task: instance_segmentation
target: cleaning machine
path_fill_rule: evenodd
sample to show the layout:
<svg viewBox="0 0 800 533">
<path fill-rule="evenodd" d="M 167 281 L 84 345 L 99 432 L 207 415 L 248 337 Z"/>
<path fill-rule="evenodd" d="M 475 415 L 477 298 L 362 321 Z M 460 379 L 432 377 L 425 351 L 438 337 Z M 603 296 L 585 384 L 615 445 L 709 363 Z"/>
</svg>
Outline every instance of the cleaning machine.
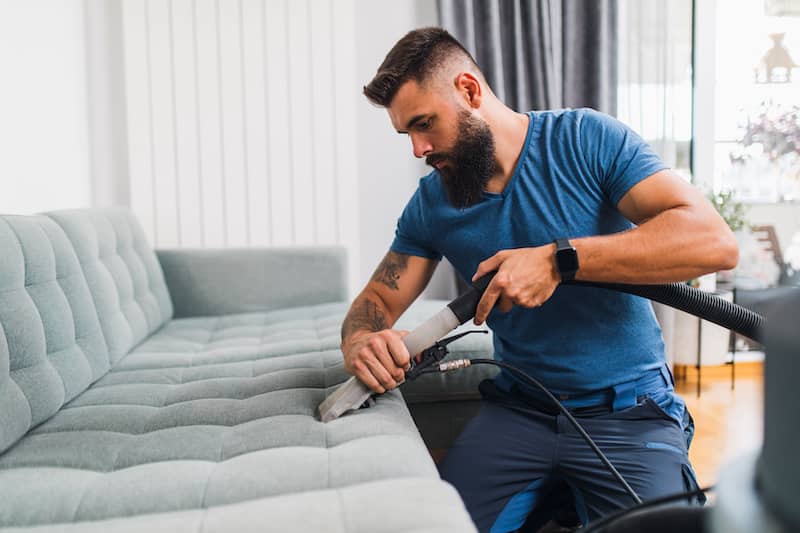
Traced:
<svg viewBox="0 0 800 533">
<path fill-rule="evenodd" d="M 681 283 L 658 285 L 636 285 L 570 281 L 563 284 L 604 288 L 644 297 L 694 315 L 766 345 L 767 359 L 765 367 L 765 443 L 759 456 L 740 460 L 722 474 L 716 502 L 710 507 L 679 505 L 675 503 L 696 501 L 698 495 L 713 488 L 683 493 L 643 502 L 566 408 L 535 378 L 507 363 L 490 359 L 461 359 L 442 362 L 447 353 L 447 344 L 471 332 L 441 339 L 446 334 L 474 317 L 477 304 L 495 273 L 490 273 L 475 282 L 468 290 L 403 338 L 404 343 L 410 354 L 421 354 L 421 359 L 406 372 L 406 381 L 427 373 L 446 372 L 479 364 L 490 364 L 506 369 L 528 384 L 540 389 L 574 426 L 604 465 L 631 497 L 633 506 L 593 522 L 581 531 L 589 533 L 658 532 L 756 532 L 771 533 L 800 531 L 800 506 L 795 504 L 800 494 L 800 459 L 792 452 L 800 438 L 800 417 L 791 412 L 796 385 L 793 381 L 800 377 L 800 333 L 797 329 L 797 318 L 800 311 L 800 289 L 790 291 L 776 302 L 767 326 L 763 316 L 716 296 Z M 319 415 L 322 422 L 334 420 L 350 411 L 371 405 L 376 395 L 355 377 L 351 377 L 319 405 Z"/>
</svg>

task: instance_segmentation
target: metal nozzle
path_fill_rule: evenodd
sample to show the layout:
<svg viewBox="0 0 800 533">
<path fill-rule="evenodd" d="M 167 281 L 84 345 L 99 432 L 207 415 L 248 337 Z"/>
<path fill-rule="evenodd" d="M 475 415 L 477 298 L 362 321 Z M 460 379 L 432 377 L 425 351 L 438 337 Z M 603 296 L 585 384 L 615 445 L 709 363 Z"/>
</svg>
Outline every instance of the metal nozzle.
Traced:
<svg viewBox="0 0 800 533">
<path fill-rule="evenodd" d="M 470 367 L 472 362 L 468 359 L 458 359 L 440 363 L 438 367 L 440 372 L 446 372 L 459 369 Z"/>
</svg>

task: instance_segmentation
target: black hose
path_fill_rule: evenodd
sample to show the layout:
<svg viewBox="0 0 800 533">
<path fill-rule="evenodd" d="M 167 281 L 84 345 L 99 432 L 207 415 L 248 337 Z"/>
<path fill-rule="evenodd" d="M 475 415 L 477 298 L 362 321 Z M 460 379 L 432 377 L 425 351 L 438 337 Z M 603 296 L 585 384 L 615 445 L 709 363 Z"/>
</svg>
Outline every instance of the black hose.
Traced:
<svg viewBox="0 0 800 533">
<path fill-rule="evenodd" d="M 764 320 L 763 316 L 739 305 L 723 299 L 711 293 L 699 290 L 683 283 L 675 283 L 659 285 L 642 285 L 573 281 L 562 283 L 568 285 L 596 287 L 627 293 L 653 300 L 696 316 L 743 335 L 763 344 L 764 340 L 763 334 Z"/>
<path fill-rule="evenodd" d="M 600 288 L 622 292 L 646 298 L 688 313 L 750 338 L 763 344 L 764 317 L 735 303 L 723 299 L 711 293 L 701 291 L 683 283 L 676 283 L 657 285 L 644 285 L 575 281 L 570 281 L 562 283 L 568 285 Z M 510 371 L 529 384 L 541 390 L 567 418 L 614 477 L 637 505 L 632 508 L 609 517 L 592 525 L 596 528 L 604 527 L 621 518 L 629 513 L 674 500 L 686 498 L 702 493 L 709 489 L 687 492 L 644 503 L 568 410 L 538 381 L 523 371 L 507 363 L 490 359 L 464 359 L 443 364 L 438 367 L 425 368 L 419 374 L 439 372 L 480 364 L 494 365 Z M 477 303 L 491 278 L 486 275 L 487 280 L 480 287 L 476 286 L 471 297 Z M 464 365 L 451 365 L 464 361 Z M 471 316 L 476 311 L 471 308 Z"/>
<path fill-rule="evenodd" d="M 585 531 L 588 533 L 602 533 L 606 531 L 611 531 L 608 528 L 619 521 L 627 518 L 635 513 L 639 513 L 651 508 L 682 500 L 689 500 L 704 495 L 708 492 L 714 490 L 714 485 L 707 487 L 669 495 L 661 497 L 641 503 L 632 507 L 618 511 L 614 513 L 603 517 L 597 521 L 590 523 Z"/>
<path fill-rule="evenodd" d="M 524 381 L 529 385 L 542 391 L 562 413 L 584 439 L 601 461 L 636 504 L 642 504 L 642 500 L 627 482 L 584 429 L 573 416 L 553 394 L 543 385 L 537 380 L 523 371 L 505 362 L 488 359 L 476 358 L 469 360 L 471 366 L 482 364 L 497 366 L 509 370 Z"/>
</svg>

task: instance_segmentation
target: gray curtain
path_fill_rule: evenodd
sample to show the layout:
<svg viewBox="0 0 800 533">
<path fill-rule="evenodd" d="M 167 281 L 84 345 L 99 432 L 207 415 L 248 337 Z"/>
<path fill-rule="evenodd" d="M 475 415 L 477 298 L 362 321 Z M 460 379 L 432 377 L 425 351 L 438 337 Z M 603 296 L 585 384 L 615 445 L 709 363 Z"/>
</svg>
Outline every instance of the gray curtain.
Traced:
<svg viewBox="0 0 800 533">
<path fill-rule="evenodd" d="M 617 92 L 617 0 L 437 0 L 440 25 L 449 31 L 473 54 L 496 95 L 511 108 L 520 111 L 569 107 L 589 107 L 615 115 Z"/>
</svg>

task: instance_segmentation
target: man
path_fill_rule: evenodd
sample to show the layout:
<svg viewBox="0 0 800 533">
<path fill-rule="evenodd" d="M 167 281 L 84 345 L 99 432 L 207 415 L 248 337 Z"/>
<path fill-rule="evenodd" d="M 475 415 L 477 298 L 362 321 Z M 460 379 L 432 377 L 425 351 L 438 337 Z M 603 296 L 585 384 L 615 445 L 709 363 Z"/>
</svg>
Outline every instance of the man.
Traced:
<svg viewBox="0 0 800 533">
<path fill-rule="evenodd" d="M 354 303 L 341 327 L 345 368 L 377 393 L 396 388 L 411 360 L 399 332 L 389 328 L 426 286 L 439 259 L 444 255 L 467 280 L 498 271 L 478 305 L 475 324 L 487 321 L 494 333 L 495 357 L 514 364 L 543 382 L 574 414 L 641 498 L 645 500 L 696 486 L 687 451 L 693 425 L 681 399 L 675 395 L 664 358 L 662 337 L 648 300 L 603 289 L 559 285 L 566 280 L 651 284 L 679 281 L 736 265 L 738 252 L 733 234 L 701 194 L 669 170 L 637 134 L 612 118 L 589 109 L 516 113 L 497 99 L 469 53 L 443 29 L 427 28 L 410 32 L 393 47 L 364 92 L 370 101 L 386 108 L 394 129 L 410 138 L 414 154 L 435 168 L 424 178 L 399 219 L 392 247 Z M 583 441 L 539 392 L 503 372 L 494 381 L 481 384 L 484 406 L 456 442 L 441 465 L 441 476 L 457 488 L 480 531 L 512 531 L 538 527 L 563 491 L 569 491 L 582 523 L 634 503 Z"/>
</svg>

